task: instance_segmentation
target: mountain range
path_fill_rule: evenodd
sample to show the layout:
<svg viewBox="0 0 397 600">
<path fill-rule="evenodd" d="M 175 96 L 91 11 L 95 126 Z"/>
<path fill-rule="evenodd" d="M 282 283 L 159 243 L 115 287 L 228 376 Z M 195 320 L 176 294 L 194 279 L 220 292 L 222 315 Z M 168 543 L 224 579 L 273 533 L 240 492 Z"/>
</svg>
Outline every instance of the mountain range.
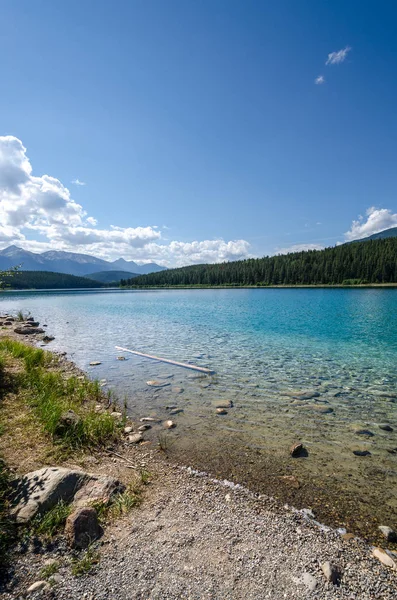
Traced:
<svg viewBox="0 0 397 600">
<path fill-rule="evenodd" d="M 139 265 L 133 261 L 127 261 L 122 258 L 112 261 L 108 261 L 88 255 L 62 251 L 49 251 L 42 253 L 34 253 L 12 245 L 1 251 L 0 252 L 0 270 L 5 270 L 18 266 L 24 271 L 45 271 L 82 276 L 90 274 L 94 272 L 111 271 L 121 271 L 132 274 L 131 276 L 142 274 L 140 275 L 166 270 L 166 268 L 154 263 L 150 263 Z"/>
<path fill-rule="evenodd" d="M 367 237 L 357 240 L 353 240 L 356 241 L 361 241 L 359 242 L 365 241 L 381 239 L 384 239 L 392 237 L 397 237 L 397 227 L 392 227 L 394 228 L 389 228 L 387 229 L 371 235 Z"/>
</svg>

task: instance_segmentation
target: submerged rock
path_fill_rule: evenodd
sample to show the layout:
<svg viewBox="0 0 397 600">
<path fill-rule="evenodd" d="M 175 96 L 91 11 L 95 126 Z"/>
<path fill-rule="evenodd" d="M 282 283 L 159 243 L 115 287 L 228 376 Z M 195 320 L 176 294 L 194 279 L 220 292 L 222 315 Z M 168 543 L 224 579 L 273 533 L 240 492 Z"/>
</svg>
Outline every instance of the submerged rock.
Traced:
<svg viewBox="0 0 397 600">
<path fill-rule="evenodd" d="M 233 406 L 233 402 L 230 400 L 223 400 L 225 401 L 220 401 L 216 402 L 215 407 L 215 408 L 220 409 L 225 409 L 232 408 Z"/>
<path fill-rule="evenodd" d="M 172 420 L 168 420 L 164 422 L 164 427 L 168 429 L 171 429 L 176 427 L 176 425 Z"/>
<path fill-rule="evenodd" d="M 97 366 L 103 364 L 99 361 L 92 361 L 88 364 L 91 366 Z"/>
<path fill-rule="evenodd" d="M 216 410 L 216 414 L 219 415 L 227 415 L 228 413 L 226 409 L 224 408 L 217 408 Z"/>
<path fill-rule="evenodd" d="M 370 437 L 373 437 L 374 435 L 375 434 L 370 431 L 365 429 L 357 429 L 353 432 L 357 435 L 362 435 Z"/>
<path fill-rule="evenodd" d="M 294 443 L 290 448 L 290 455 L 295 458 L 296 457 L 307 455 L 307 451 L 304 447 L 302 443 Z"/>
<path fill-rule="evenodd" d="M 168 382 L 157 380 L 151 380 L 146 382 L 148 386 L 160 388 L 163 387 L 168 386 L 171 384 Z"/>
<path fill-rule="evenodd" d="M 367 450 L 354 450 L 353 453 L 354 455 L 362 457 L 366 456 L 370 456 L 371 454 L 371 452 Z"/>
<path fill-rule="evenodd" d="M 393 432 L 393 428 L 388 424 L 380 424 L 379 427 L 382 430 L 389 432 Z"/>
</svg>

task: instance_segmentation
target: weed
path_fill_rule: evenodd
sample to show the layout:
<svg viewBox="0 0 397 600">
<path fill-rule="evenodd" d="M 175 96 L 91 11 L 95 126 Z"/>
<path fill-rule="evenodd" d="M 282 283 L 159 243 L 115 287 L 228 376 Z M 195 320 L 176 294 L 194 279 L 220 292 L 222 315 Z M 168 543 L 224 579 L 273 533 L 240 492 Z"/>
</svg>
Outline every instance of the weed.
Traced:
<svg viewBox="0 0 397 600">
<path fill-rule="evenodd" d="M 21 310 L 18 310 L 16 316 L 16 320 L 22 322 L 20 321 L 24 321 L 30 316 L 30 312 L 25 313 Z"/>
<path fill-rule="evenodd" d="M 56 561 L 52 563 L 47 565 L 40 570 L 40 577 L 43 579 L 48 579 L 59 571 L 60 566 L 59 562 Z"/>
<path fill-rule="evenodd" d="M 35 534 L 44 536 L 46 538 L 51 538 L 62 529 L 71 511 L 71 506 L 62 501 L 61 500 L 58 504 L 41 516 L 37 517 L 32 523 L 32 529 Z"/>
<path fill-rule="evenodd" d="M 128 488 L 124 492 L 115 496 L 110 505 L 109 509 L 109 513 L 111 517 L 116 518 L 120 517 L 126 514 L 140 502 L 140 495 L 138 490 L 132 488 Z"/>
<path fill-rule="evenodd" d="M 139 474 L 140 474 L 140 478 L 143 485 L 147 485 L 151 481 L 152 475 L 149 471 L 144 468 L 141 468 Z"/>
<path fill-rule="evenodd" d="M 82 576 L 91 571 L 93 567 L 99 563 L 100 555 L 91 545 L 84 554 L 82 558 L 77 558 L 72 561 L 72 565 L 71 570 L 73 576 L 77 577 Z"/>
</svg>

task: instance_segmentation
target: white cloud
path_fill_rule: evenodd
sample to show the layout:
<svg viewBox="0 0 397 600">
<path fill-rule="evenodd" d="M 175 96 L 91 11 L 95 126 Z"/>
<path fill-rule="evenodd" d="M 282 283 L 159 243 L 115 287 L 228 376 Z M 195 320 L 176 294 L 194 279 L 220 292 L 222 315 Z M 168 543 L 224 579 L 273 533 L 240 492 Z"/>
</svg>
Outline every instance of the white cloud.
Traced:
<svg viewBox="0 0 397 600">
<path fill-rule="evenodd" d="M 315 84 L 317 85 L 321 85 L 325 83 L 325 79 L 323 75 L 319 75 L 315 80 Z"/>
<path fill-rule="evenodd" d="M 46 250 L 63 250 L 94 255 L 106 259 L 113 259 L 123 257 L 130 260 L 155 261 L 170 266 L 178 266 L 195 263 L 235 260 L 249 256 L 249 243 L 244 240 L 225 241 L 221 239 L 186 242 L 172 241 L 168 244 L 160 243 L 162 238 L 161 229 L 155 225 L 149 226 L 125 227 L 111 226 L 107 229 L 97 228 L 97 221 L 93 216 L 89 216 L 80 204 L 74 201 L 69 190 L 57 179 L 48 175 L 32 176 L 32 167 L 26 153 L 26 149 L 18 138 L 11 136 L 0 136 L 0 243 L 3 247 L 13 243 L 33 252 L 42 252 Z M 44 241 L 29 238 L 28 234 L 35 236 L 39 235 Z"/>
<path fill-rule="evenodd" d="M 77 178 L 73 180 L 72 181 L 71 183 L 78 186 L 86 186 L 86 183 L 82 181 L 81 181 Z"/>
<path fill-rule="evenodd" d="M 389 228 L 397 226 L 397 213 L 393 213 L 390 209 L 371 207 L 366 211 L 366 217 L 360 215 L 358 219 L 353 221 L 350 230 L 345 233 L 345 239 L 348 241 L 364 238 Z"/>
<path fill-rule="evenodd" d="M 327 60 L 325 64 L 328 65 L 339 64 L 345 61 L 347 55 L 351 49 L 351 47 L 347 46 L 345 48 L 340 50 L 336 52 L 329 53 L 328 56 Z"/>
<path fill-rule="evenodd" d="M 301 244 L 297 244 L 282 248 L 276 248 L 276 254 L 286 254 L 295 252 L 299 252 L 309 250 L 321 250 L 325 247 L 319 244 L 311 243 L 303 243 Z"/>
</svg>

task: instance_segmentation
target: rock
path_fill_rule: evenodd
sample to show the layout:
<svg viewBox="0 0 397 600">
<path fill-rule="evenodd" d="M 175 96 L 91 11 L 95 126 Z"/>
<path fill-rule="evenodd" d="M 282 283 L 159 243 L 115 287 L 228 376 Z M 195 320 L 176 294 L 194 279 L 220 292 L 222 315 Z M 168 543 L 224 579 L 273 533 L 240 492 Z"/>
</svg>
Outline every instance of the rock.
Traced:
<svg viewBox="0 0 397 600">
<path fill-rule="evenodd" d="M 88 364 L 91 366 L 97 366 L 103 364 L 99 361 L 92 361 Z"/>
<path fill-rule="evenodd" d="M 27 594 L 31 594 L 36 593 L 40 591 L 44 592 L 45 591 L 49 591 L 50 587 L 49 583 L 43 580 L 42 580 L 34 582 L 32 585 L 31 584 L 27 590 Z"/>
<path fill-rule="evenodd" d="M 184 412 L 184 410 L 179 408 L 175 408 L 170 411 L 170 415 L 175 415 L 180 414 Z"/>
<path fill-rule="evenodd" d="M 58 573 L 56 573 L 50 577 L 49 582 L 52 585 L 59 584 L 63 582 L 64 578 Z"/>
<path fill-rule="evenodd" d="M 34 327 L 16 327 L 14 330 L 15 333 L 22 335 L 39 334 L 44 333 L 44 330 L 40 328 Z"/>
<path fill-rule="evenodd" d="M 227 410 L 226 410 L 223 408 L 217 408 L 216 410 L 216 414 L 221 415 L 226 415 L 228 414 Z"/>
<path fill-rule="evenodd" d="M 160 421 L 156 418 L 150 417 L 145 417 L 140 419 L 140 422 L 151 422 L 155 423 Z"/>
<path fill-rule="evenodd" d="M 397 564 L 396 563 L 385 551 L 380 548 L 375 548 L 373 551 L 373 556 L 378 559 L 381 563 L 390 568 L 395 569 L 397 568 Z"/>
<path fill-rule="evenodd" d="M 354 450 L 353 453 L 354 455 L 363 457 L 366 456 L 370 456 L 371 454 L 371 452 L 367 450 Z"/>
<path fill-rule="evenodd" d="M 55 506 L 61 500 L 67 503 L 71 501 L 78 490 L 89 480 L 90 476 L 86 473 L 64 468 L 52 467 L 54 468 L 44 468 L 27 474 L 15 482 L 15 492 L 13 495 L 13 502 L 12 515 L 16 518 L 16 522 L 22 524 L 30 522 L 37 515 L 41 515 Z"/>
<path fill-rule="evenodd" d="M 171 391 L 174 393 L 178 394 L 183 393 L 184 389 L 180 387 L 173 387 L 172 386 Z"/>
<path fill-rule="evenodd" d="M 13 324 L 13 321 L 8 319 L 9 320 L 4 321 L 4 325 L 8 326 Z"/>
<path fill-rule="evenodd" d="M 122 493 L 125 489 L 125 486 L 118 480 L 109 476 L 99 475 L 101 476 L 90 476 L 90 478 L 76 493 L 74 497 L 74 505 L 76 508 L 89 506 L 94 502 L 100 502 L 107 504 L 114 494 Z"/>
<path fill-rule="evenodd" d="M 176 424 L 171 420 L 167 420 L 166 422 L 165 420 L 164 427 L 167 429 L 171 429 L 176 427 Z"/>
<path fill-rule="evenodd" d="M 379 427 L 380 429 L 388 432 L 392 432 L 393 430 L 393 428 L 388 424 L 380 424 Z"/>
<path fill-rule="evenodd" d="M 327 561 L 322 564 L 321 563 L 321 568 L 327 581 L 335 585 L 339 583 L 341 578 L 340 570 L 339 570 L 337 566 L 333 564 L 328 561 Z"/>
<path fill-rule="evenodd" d="M 56 337 L 52 336 L 46 335 L 42 338 L 44 342 L 48 343 L 56 339 L 54 338 Z"/>
<path fill-rule="evenodd" d="M 93 507 L 82 507 L 77 509 L 67 517 L 65 528 L 65 535 L 70 546 L 70 547 L 79 549 L 86 548 L 94 541 L 102 535 L 102 529 L 99 524 L 97 512 Z"/>
<path fill-rule="evenodd" d="M 129 434 L 133 432 L 133 427 L 131 426 L 126 426 L 124 429 L 124 433 Z"/>
<path fill-rule="evenodd" d="M 291 395 L 294 398 L 301 400 L 307 400 L 315 398 L 320 397 L 320 393 L 316 391 L 302 391 L 304 392 L 292 393 L 287 393 L 287 395 Z"/>
<path fill-rule="evenodd" d="M 226 400 L 224 401 L 220 401 L 215 404 L 215 408 L 221 408 L 219 409 L 225 408 L 223 409 L 232 408 L 233 406 L 233 402 L 230 400 Z"/>
<path fill-rule="evenodd" d="M 340 537 L 345 541 L 350 541 L 356 537 L 353 533 L 345 533 Z"/>
<path fill-rule="evenodd" d="M 373 437 L 374 435 L 371 431 L 364 429 L 357 429 L 353 432 L 357 435 L 364 435 L 369 437 Z"/>
<path fill-rule="evenodd" d="M 28 322 L 32 322 L 34 321 L 34 317 L 30 316 L 31 317 L 27 317 L 26 320 Z"/>
<path fill-rule="evenodd" d="M 302 576 L 302 580 L 303 584 L 307 587 L 308 590 L 313 591 L 314 591 L 317 586 L 317 581 L 314 576 L 307 572 L 304 572 Z"/>
<path fill-rule="evenodd" d="M 27 323 L 26 321 L 25 326 L 32 327 L 37 327 L 41 324 L 38 322 L 33 320 L 31 321 L 27 320 Z"/>
<path fill-rule="evenodd" d="M 137 444 L 143 441 L 143 437 L 141 433 L 134 433 L 136 434 L 129 435 L 128 439 L 129 443 L 133 444 Z"/>
<path fill-rule="evenodd" d="M 109 415 L 115 419 L 120 419 L 124 416 L 123 415 L 122 413 L 117 411 L 112 411 L 114 412 L 110 413 L 111 414 Z"/>
<path fill-rule="evenodd" d="M 295 458 L 296 457 L 298 457 L 304 454 L 305 449 L 302 443 L 294 443 L 290 448 L 290 455 Z"/>
<path fill-rule="evenodd" d="M 397 541 L 397 534 L 393 529 L 388 526 L 384 526 L 382 525 L 378 527 L 378 528 L 384 536 L 388 542 L 396 543 Z"/>
<path fill-rule="evenodd" d="M 171 383 L 167 382 L 156 380 L 149 380 L 151 381 L 147 381 L 147 385 L 151 386 L 152 387 L 160 388 L 163 387 L 171 385 L 169 384 Z"/>
<path fill-rule="evenodd" d="M 147 424 L 144 424 L 138 427 L 138 431 L 142 432 L 147 430 L 151 429 L 152 426 L 150 424 L 146 423 Z"/>
<path fill-rule="evenodd" d="M 55 435 L 59 436 L 64 434 L 67 430 L 73 430 L 81 422 L 81 418 L 72 410 L 69 410 L 62 414 L 55 429 Z"/>
<path fill-rule="evenodd" d="M 117 356 L 117 360 L 121 361 L 125 361 L 126 359 L 126 357 L 124 356 Z"/>
</svg>

